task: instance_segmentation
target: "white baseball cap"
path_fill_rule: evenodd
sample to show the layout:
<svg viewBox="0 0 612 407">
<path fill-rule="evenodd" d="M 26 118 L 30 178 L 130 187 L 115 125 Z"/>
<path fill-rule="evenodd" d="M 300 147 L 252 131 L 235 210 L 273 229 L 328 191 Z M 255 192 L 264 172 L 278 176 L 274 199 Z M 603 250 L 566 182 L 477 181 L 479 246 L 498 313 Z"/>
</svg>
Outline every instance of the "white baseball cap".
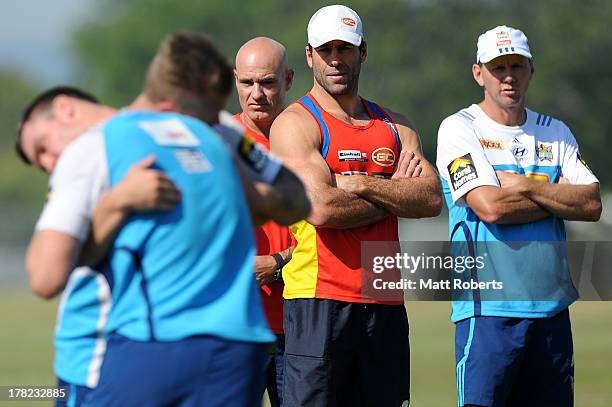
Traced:
<svg viewBox="0 0 612 407">
<path fill-rule="evenodd" d="M 360 18 L 356 12 L 348 7 L 341 5 L 331 5 L 319 9 L 311 18 L 308 24 L 307 32 L 308 36 L 308 42 L 312 47 L 316 48 L 332 40 L 341 40 L 357 46 L 361 45 L 362 39 L 362 23 Z"/>
<path fill-rule="evenodd" d="M 524 56 L 530 59 L 532 58 L 527 38 L 523 32 L 514 28 L 503 25 L 494 28 L 480 35 L 477 44 L 477 52 L 476 63 L 487 63 L 496 58 L 503 55 L 516 54 Z"/>
</svg>

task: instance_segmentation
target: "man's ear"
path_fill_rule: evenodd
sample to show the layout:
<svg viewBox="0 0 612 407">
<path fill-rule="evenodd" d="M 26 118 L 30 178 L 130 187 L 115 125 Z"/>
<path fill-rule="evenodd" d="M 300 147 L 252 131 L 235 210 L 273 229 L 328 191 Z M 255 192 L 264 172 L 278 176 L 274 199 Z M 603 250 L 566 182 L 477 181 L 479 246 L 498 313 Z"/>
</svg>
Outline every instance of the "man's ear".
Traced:
<svg viewBox="0 0 612 407">
<path fill-rule="evenodd" d="M 484 65 L 482 66 L 478 64 L 473 64 L 472 67 L 472 72 L 474 80 L 478 83 L 478 85 L 482 87 L 484 86 L 484 82 L 482 76 L 482 70 Z"/>
<path fill-rule="evenodd" d="M 285 90 L 288 91 L 291 89 L 293 82 L 294 74 L 294 70 L 290 68 L 288 68 L 286 72 L 285 85 Z"/>
<path fill-rule="evenodd" d="M 65 123 L 73 120 L 76 114 L 76 109 L 75 102 L 74 98 L 70 97 L 66 95 L 61 94 L 56 96 L 53 100 L 51 104 L 52 113 L 54 117 L 61 122 Z"/>
<path fill-rule="evenodd" d="M 360 59 L 361 63 L 364 63 L 366 61 L 367 57 L 367 43 L 366 41 L 362 39 L 362 44 L 360 47 Z"/>
<path fill-rule="evenodd" d="M 306 58 L 308 66 L 312 69 L 312 54 L 314 50 L 310 45 L 306 45 L 305 50 Z"/>
</svg>

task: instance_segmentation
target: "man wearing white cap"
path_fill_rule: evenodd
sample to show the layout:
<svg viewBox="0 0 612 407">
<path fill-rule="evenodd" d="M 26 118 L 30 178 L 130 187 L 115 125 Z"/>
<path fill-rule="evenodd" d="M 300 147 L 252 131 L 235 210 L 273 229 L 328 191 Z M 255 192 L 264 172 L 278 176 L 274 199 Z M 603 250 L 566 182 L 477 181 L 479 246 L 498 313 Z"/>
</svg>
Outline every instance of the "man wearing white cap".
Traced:
<svg viewBox="0 0 612 407">
<path fill-rule="evenodd" d="M 367 58 L 367 45 L 362 36 L 362 23 L 357 13 L 345 6 L 336 5 L 321 8 L 313 15 L 308 25 L 307 62 L 313 71 L 314 85 L 309 93 L 290 106 L 274 121 L 271 131 L 271 147 L 303 180 L 313 204 L 311 217 L 290 227 L 297 241 L 292 260 L 283 270 L 285 306 L 284 321 L 286 339 L 284 401 L 285 406 L 401 406 L 409 403 L 409 360 L 408 323 L 401 293 L 391 299 L 364 294 L 368 274 L 361 264 L 361 243 L 369 241 L 398 241 L 397 217 L 425 217 L 438 215 L 441 209 L 439 182 L 434 169 L 422 156 L 418 135 L 405 117 L 358 96 L 358 82 L 361 65 Z"/>
<path fill-rule="evenodd" d="M 520 30 L 501 25 L 482 34 L 478 40 L 476 62 L 472 67 L 473 78 L 484 91 L 484 100 L 447 117 L 440 126 L 438 138 L 437 163 L 449 212 L 450 239 L 463 245 L 470 253 L 487 256 L 486 268 L 471 271 L 463 277 L 483 282 L 492 270 L 505 284 L 500 293 L 493 295 L 482 290 L 471 290 L 466 297 L 454 297 L 451 320 L 456 324 L 455 342 L 458 406 L 573 406 L 573 349 L 568 307 L 578 297 L 566 266 L 564 220 L 595 221 L 599 219 L 601 208 L 598 180 L 580 158 L 578 144 L 568 127 L 561 121 L 525 108 L 526 93 L 534 72 L 532 56 L 526 37 Z"/>
</svg>

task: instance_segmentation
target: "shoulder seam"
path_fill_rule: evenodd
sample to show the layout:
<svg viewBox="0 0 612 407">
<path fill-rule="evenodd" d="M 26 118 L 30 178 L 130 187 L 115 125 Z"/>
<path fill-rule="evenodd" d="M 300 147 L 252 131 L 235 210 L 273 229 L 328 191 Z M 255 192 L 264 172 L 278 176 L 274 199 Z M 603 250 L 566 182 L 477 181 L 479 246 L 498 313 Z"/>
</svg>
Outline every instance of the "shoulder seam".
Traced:
<svg viewBox="0 0 612 407">
<path fill-rule="evenodd" d="M 457 116 L 462 118 L 468 121 L 473 122 L 475 119 L 475 117 L 469 113 L 464 110 L 461 110 L 452 115 L 453 116 Z"/>
<path fill-rule="evenodd" d="M 553 121 L 553 119 L 558 120 L 553 117 L 548 115 L 546 115 L 539 113 L 533 112 L 537 114 L 537 116 L 535 124 L 538 126 L 546 127 L 550 127 Z"/>
</svg>

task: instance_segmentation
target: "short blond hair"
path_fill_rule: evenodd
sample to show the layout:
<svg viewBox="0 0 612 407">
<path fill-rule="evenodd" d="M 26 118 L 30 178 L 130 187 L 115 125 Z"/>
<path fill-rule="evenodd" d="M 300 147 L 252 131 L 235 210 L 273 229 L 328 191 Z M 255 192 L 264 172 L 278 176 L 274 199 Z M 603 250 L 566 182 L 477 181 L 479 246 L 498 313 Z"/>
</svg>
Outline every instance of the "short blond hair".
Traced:
<svg viewBox="0 0 612 407">
<path fill-rule="evenodd" d="M 165 100 L 171 100 L 184 112 L 199 117 L 199 109 L 210 105 L 211 100 L 225 100 L 232 90 L 233 78 L 233 72 L 232 67 L 224 56 L 207 36 L 192 32 L 177 32 L 169 35 L 163 40 L 157 53 L 148 68 L 145 81 L 144 90 L 145 96 L 153 102 L 159 102 Z M 219 110 L 224 106 L 217 106 Z"/>
</svg>

